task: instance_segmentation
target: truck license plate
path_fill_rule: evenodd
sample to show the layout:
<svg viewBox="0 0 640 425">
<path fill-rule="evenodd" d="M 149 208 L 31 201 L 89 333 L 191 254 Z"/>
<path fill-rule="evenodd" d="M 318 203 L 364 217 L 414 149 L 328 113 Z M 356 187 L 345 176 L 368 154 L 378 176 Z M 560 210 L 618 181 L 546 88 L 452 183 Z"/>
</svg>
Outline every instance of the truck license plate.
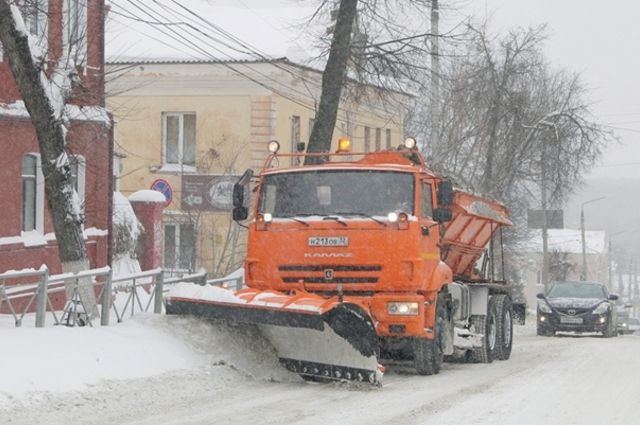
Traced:
<svg viewBox="0 0 640 425">
<path fill-rule="evenodd" d="M 560 322 L 566 324 L 581 324 L 583 323 L 583 319 L 578 317 L 560 317 Z"/>
<path fill-rule="evenodd" d="M 308 242 L 308 246 L 318 246 L 337 247 L 348 246 L 348 237 L 309 237 Z"/>
</svg>

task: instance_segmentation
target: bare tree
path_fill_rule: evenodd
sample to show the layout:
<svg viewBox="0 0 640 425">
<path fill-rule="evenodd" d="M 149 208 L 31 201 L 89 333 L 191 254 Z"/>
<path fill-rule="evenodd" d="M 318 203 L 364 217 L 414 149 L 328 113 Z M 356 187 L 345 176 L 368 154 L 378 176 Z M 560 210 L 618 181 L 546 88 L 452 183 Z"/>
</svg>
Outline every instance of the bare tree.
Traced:
<svg viewBox="0 0 640 425">
<path fill-rule="evenodd" d="M 470 39 L 447 65 L 442 77 L 442 98 L 438 131 L 441 142 L 436 149 L 429 145 L 427 153 L 435 168 L 458 179 L 460 183 L 508 202 L 510 206 L 517 204 L 529 205 L 529 200 L 537 198 L 543 163 L 549 173 L 544 182 L 550 193 L 552 202 L 559 203 L 567 196 L 598 157 L 603 146 L 612 139 L 612 135 L 591 116 L 586 89 L 578 76 L 564 71 L 553 71 L 540 50 L 546 34 L 544 27 L 513 31 L 502 37 L 490 37 L 485 27 L 469 27 Z M 431 129 L 426 114 L 414 120 L 413 126 L 420 134 L 428 135 Z"/>
<path fill-rule="evenodd" d="M 347 62 L 350 53 L 352 28 L 356 17 L 358 0 L 341 0 L 329 56 L 322 78 L 322 90 L 319 108 L 310 137 L 308 148 L 308 153 L 329 152 L 331 145 L 331 141 L 336 120 L 342 88 L 344 83 L 347 69 Z M 318 162 L 318 157 L 307 156 L 304 163 L 311 163 Z"/>
<path fill-rule="evenodd" d="M 75 272 L 89 268 L 87 253 L 82 230 L 83 219 L 77 194 L 73 185 L 69 158 L 66 151 L 67 119 L 65 108 L 74 91 L 79 89 L 80 81 L 77 70 L 77 61 L 81 45 L 87 34 L 76 34 L 75 38 L 70 40 L 59 57 L 51 57 L 40 41 L 33 38 L 27 30 L 17 0 L 0 0 L 0 41 L 4 47 L 18 90 L 29 114 L 37 135 L 45 184 L 45 191 L 57 241 L 60 260 L 64 272 Z M 80 295 L 90 315 L 98 314 L 92 287 L 86 287 L 81 290 Z M 68 287 L 67 296 L 72 295 L 71 291 Z"/>
<path fill-rule="evenodd" d="M 445 34 L 432 34 L 429 25 L 432 4 L 431 0 L 360 0 L 347 2 L 342 0 L 339 9 L 335 8 L 337 1 L 323 1 L 313 19 L 318 20 L 330 18 L 334 23 L 325 34 L 316 34 L 317 45 L 323 53 L 316 59 L 321 62 L 329 53 L 323 78 L 322 93 L 308 152 L 329 152 L 335 120 L 326 119 L 336 114 L 341 95 L 345 101 L 350 99 L 357 103 L 375 102 L 389 111 L 408 110 L 413 106 L 404 104 L 392 95 L 393 91 L 414 92 L 421 88 L 428 89 L 429 85 L 424 78 L 430 73 L 429 59 L 436 39 L 455 39 L 453 32 Z M 388 90 L 377 90 L 373 98 L 365 98 L 363 87 L 372 84 Z M 351 3 L 349 8 L 342 7 L 347 3 Z M 347 26 L 344 22 L 351 22 L 351 27 Z"/>
</svg>

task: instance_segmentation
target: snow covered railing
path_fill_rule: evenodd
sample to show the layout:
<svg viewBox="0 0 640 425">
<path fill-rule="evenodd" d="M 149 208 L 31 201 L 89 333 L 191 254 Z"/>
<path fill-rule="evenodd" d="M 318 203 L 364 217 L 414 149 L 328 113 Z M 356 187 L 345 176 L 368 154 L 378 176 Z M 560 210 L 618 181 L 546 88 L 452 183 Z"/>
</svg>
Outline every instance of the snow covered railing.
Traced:
<svg viewBox="0 0 640 425">
<path fill-rule="evenodd" d="M 165 271 L 160 268 L 132 274 L 115 276 L 109 267 L 94 269 L 73 273 L 50 275 L 47 267 L 43 265 L 39 270 L 29 269 L 0 273 L 0 312 L 4 305 L 13 317 L 16 327 L 20 327 L 25 316 L 29 312 L 35 310 L 35 327 L 44 327 L 47 311 L 51 314 L 56 325 L 63 324 L 71 325 L 84 324 L 93 325 L 84 308 L 85 304 L 80 291 L 81 285 L 91 285 L 95 293 L 98 306 L 97 316 L 102 326 L 108 326 L 110 322 L 111 312 L 115 313 L 118 323 L 122 322 L 127 315 L 132 316 L 137 313 L 150 311 L 153 304 L 153 313 L 160 314 L 164 311 L 164 293 L 168 290 L 167 286 L 183 282 L 190 282 L 202 285 L 221 286 L 234 289 L 241 289 L 244 283 L 243 272 L 239 270 L 225 277 L 216 279 L 207 279 L 206 271 L 177 277 L 165 278 Z M 68 299 L 61 317 L 56 314 L 51 296 L 62 293 Z"/>
<path fill-rule="evenodd" d="M 241 289 L 244 285 L 244 280 L 242 275 L 237 277 L 226 277 L 214 279 L 209 279 L 205 281 L 207 285 L 219 286 L 227 288 L 231 288 L 237 291 Z"/>
<path fill-rule="evenodd" d="M 15 327 L 20 327 L 24 316 L 31 307 L 34 301 L 36 302 L 36 327 L 44 327 L 44 313 L 47 297 L 42 295 L 46 293 L 48 278 L 48 271 L 47 267 L 43 265 L 39 270 L 31 269 L 20 270 L 20 271 L 11 270 L 0 274 L 0 312 L 4 303 L 15 320 Z M 14 304 L 17 295 L 26 298 L 25 307 L 18 313 Z M 22 284 L 7 286 L 5 282 L 15 280 L 31 280 L 35 278 L 37 283 Z"/>
</svg>

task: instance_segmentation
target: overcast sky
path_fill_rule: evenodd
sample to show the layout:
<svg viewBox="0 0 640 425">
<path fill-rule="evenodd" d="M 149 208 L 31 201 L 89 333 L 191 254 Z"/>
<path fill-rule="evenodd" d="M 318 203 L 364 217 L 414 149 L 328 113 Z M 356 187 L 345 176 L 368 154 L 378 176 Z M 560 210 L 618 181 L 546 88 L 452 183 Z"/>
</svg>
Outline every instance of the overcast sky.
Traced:
<svg viewBox="0 0 640 425">
<path fill-rule="evenodd" d="M 640 174 L 640 15 L 640 1 L 636 0 L 473 0 L 463 9 L 480 18 L 486 15 L 496 28 L 505 29 L 509 27 L 537 25 L 543 23 L 548 25 L 549 37 L 546 43 L 546 52 L 551 63 L 581 73 L 591 91 L 590 98 L 594 103 L 593 111 L 602 122 L 614 127 L 623 144 L 607 149 L 600 166 L 592 172 L 591 178 L 602 177 L 638 178 Z"/>
<path fill-rule="evenodd" d="M 495 33 L 519 26 L 534 26 L 547 23 L 549 36 L 545 48 L 549 61 L 557 66 L 581 73 L 584 81 L 591 90 L 589 95 L 595 115 L 604 123 L 614 128 L 622 143 L 607 149 L 600 165 L 591 173 L 590 178 L 606 177 L 637 178 L 640 174 L 640 97 L 638 45 L 640 41 L 640 0 L 450 0 L 448 4 L 454 3 L 458 10 L 442 12 L 442 28 L 460 22 L 467 15 L 471 15 L 477 20 L 488 18 Z M 301 36 L 299 27 L 293 28 L 294 24 L 299 24 L 315 10 L 318 0 L 181 0 L 203 16 L 243 40 L 250 42 L 268 55 L 277 56 L 285 55 L 294 61 L 304 58 L 304 50 L 313 51 Z M 203 55 L 188 52 L 183 46 L 143 24 L 134 25 L 118 13 L 138 12 L 125 2 L 115 1 L 112 5 L 107 40 L 107 54 L 110 59 L 132 57 L 173 57 L 192 58 Z M 228 59 L 225 53 L 213 52 L 216 56 Z M 448 0 L 440 0 L 441 4 L 446 5 Z"/>
</svg>

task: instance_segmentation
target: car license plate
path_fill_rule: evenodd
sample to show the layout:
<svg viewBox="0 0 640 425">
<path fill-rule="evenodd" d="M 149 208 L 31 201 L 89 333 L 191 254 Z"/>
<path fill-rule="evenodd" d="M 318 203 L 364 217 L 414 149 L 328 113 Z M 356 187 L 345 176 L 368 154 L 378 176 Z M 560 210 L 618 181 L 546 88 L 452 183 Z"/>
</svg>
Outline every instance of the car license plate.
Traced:
<svg viewBox="0 0 640 425">
<path fill-rule="evenodd" d="M 583 318 L 577 317 L 560 317 L 560 322 L 566 324 L 582 324 L 583 322 Z"/>
<path fill-rule="evenodd" d="M 348 246 L 348 237 L 309 237 L 308 242 L 308 246 L 318 246 L 335 247 Z"/>
</svg>

